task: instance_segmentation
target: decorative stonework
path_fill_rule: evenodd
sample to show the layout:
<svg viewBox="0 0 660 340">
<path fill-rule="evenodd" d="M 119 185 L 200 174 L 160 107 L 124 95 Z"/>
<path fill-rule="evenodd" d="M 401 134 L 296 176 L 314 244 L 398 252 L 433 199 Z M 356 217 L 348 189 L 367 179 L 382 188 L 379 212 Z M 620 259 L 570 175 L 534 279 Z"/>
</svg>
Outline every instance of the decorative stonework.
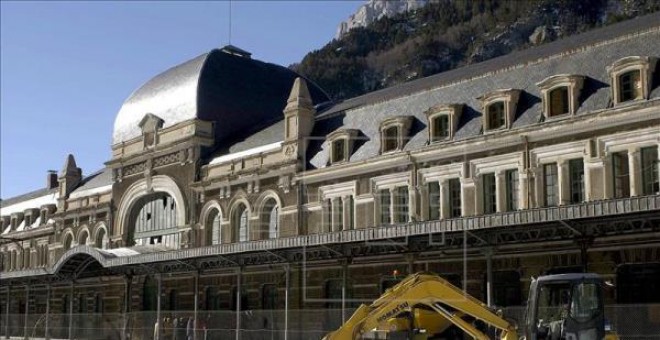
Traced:
<svg viewBox="0 0 660 340">
<path fill-rule="evenodd" d="M 612 92 L 612 98 L 613 104 L 617 105 L 623 101 L 620 96 L 621 92 L 621 87 L 620 76 L 631 71 L 640 71 L 640 76 L 639 83 L 632 85 L 641 90 L 641 99 L 649 99 L 650 87 L 653 74 L 658 58 L 646 56 L 630 56 L 619 59 L 607 68 L 608 73 L 610 77 L 610 81 Z"/>
<path fill-rule="evenodd" d="M 480 100 L 483 116 L 483 131 L 486 132 L 504 129 L 509 129 L 513 124 L 517 110 L 517 106 L 521 91 L 517 89 L 502 89 L 493 91 L 482 96 L 476 99 Z M 504 102 L 504 126 L 493 129 L 487 128 L 493 124 L 490 120 L 488 112 L 491 105 L 498 103 L 499 102 Z"/>
<path fill-rule="evenodd" d="M 440 104 L 430 108 L 424 112 L 427 117 L 427 127 L 429 134 L 428 139 L 430 143 L 453 139 L 455 133 L 456 133 L 462 112 L 463 112 L 464 104 Z M 435 136 L 434 133 L 438 128 L 434 125 L 438 123 L 437 119 L 443 116 L 448 117 L 448 131 L 447 136 Z"/>
<path fill-rule="evenodd" d="M 561 90 L 562 88 L 566 88 L 568 96 L 567 101 L 568 99 L 568 112 L 562 113 L 563 114 L 573 115 L 576 113 L 579 106 L 579 100 L 585 77 L 580 75 L 575 75 L 564 74 L 560 75 L 551 76 L 536 84 L 541 91 L 543 104 L 543 113 L 546 119 L 553 117 L 552 110 L 552 105 L 558 103 L 552 103 L 551 94 L 554 90 Z"/>
<path fill-rule="evenodd" d="M 402 150 L 409 138 L 410 128 L 412 124 L 413 118 L 412 116 L 396 116 L 387 119 L 381 122 L 379 130 L 381 139 L 381 153 L 388 153 Z M 388 150 L 386 147 L 388 140 L 392 140 L 393 137 L 395 140 L 396 146 Z M 396 127 L 396 136 L 386 136 L 387 132 Z"/>
<path fill-rule="evenodd" d="M 327 147 L 329 150 L 329 163 L 336 164 L 346 162 L 349 160 L 352 153 L 355 140 L 358 134 L 358 130 L 354 129 L 338 129 L 331 133 L 326 138 Z M 342 150 L 336 148 L 341 146 Z"/>
</svg>

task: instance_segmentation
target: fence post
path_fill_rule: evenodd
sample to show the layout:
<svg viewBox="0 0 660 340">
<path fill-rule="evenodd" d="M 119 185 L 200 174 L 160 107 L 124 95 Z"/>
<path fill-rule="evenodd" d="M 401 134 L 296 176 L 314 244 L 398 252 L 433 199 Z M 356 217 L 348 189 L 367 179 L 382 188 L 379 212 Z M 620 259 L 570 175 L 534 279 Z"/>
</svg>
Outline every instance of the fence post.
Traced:
<svg viewBox="0 0 660 340">
<path fill-rule="evenodd" d="M 288 340 L 289 324 L 288 325 L 289 317 L 289 307 L 290 275 L 290 264 L 286 264 L 285 269 L 285 303 L 284 328 L 284 340 Z"/>
<path fill-rule="evenodd" d="M 346 291 L 347 279 L 348 263 L 349 262 L 345 261 L 342 264 L 342 291 L 341 310 L 342 324 L 345 323 L 346 319 L 345 311 L 346 307 Z"/>
<path fill-rule="evenodd" d="M 490 249 L 485 250 L 487 270 L 486 275 L 487 280 L 486 284 L 486 288 L 487 306 L 492 307 L 493 305 L 493 286 L 492 263 L 492 259 L 493 251 L 494 250 Z"/>
<path fill-rule="evenodd" d="M 45 329 L 44 336 L 46 340 L 49 340 L 49 329 L 50 309 L 51 289 L 51 288 L 50 284 L 47 284 L 46 300 L 45 323 Z"/>
<path fill-rule="evenodd" d="M 241 283 L 242 269 L 240 265 L 239 266 L 237 270 L 237 278 L 236 301 L 236 334 L 235 338 L 236 340 L 240 340 L 240 326 L 241 296 L 242 295 L 241 288 Z"/>
<path fill-rule="evenodd" d="M 198 339 L 197 333 L 198 329 L 197 330 L 198 320 L 198 304 L 199 282 L 199 271 L 196 271 L 194 275 L 194 312 L 193 335 L 194 340 Z"/>
<path fill-rule="evenodd" d="M 6 339 L 9 339 L 9 331 L 10 315 L 9 317 L 10 309 L 10 283 L 7 284 L 6 302 L 5 325 L 5 335 Z"/>
<path fill-rule="evenodd" d="M 162 279 L 161 274 L 159 274 L 155 277 L 157 277 L 157 311 L 156 318 L 157 338 L 156 336 L 154 340 L 159 340 L 160 338 L 162 326 L 161 328 L 161 305 L 162 283 Z"/>
<path fill-rule="evenodd" d="M 126 340 L 128 338 L 129 326 L 129 315 L 131 304 L 132 298 L 131 300 L 132 275 L 125 275 L 125 285 L 124 308 L 123 325 L 122 340 Z"/>
<path fill-rule="evenodd" d="M 69 303 L 69 312 L 68 337 L 69 339 L 73 339 L 73 285 L 74 287 L 73 281 L 70 282 Z"/>
<path fill-rule="evenodd" d="M 26 285 L 25 289 L 26 289 L 25 305 L 24 324 L 24 337 L 25 339 L 29 339 L 29 325 L 28 327 L 29 319 L 29 304 L 30 292 L 29 285 Z"/>
</svg>

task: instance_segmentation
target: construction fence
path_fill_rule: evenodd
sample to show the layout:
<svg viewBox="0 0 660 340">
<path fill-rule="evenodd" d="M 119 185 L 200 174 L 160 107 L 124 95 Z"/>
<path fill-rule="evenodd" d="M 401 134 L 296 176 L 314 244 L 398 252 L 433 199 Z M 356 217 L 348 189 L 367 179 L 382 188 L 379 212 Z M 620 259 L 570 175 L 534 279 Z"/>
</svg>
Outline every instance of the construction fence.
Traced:
<svg viewBox="0 0 660 340">
<path fill-rule="evenodd" d="M 194 311 L 161 311 L 160 316 L 162 323 L 161 327 L 156 326 L 157 312 L 136 312 L 125 314 L 52 314 L 30 315 L 18 314 L 2 315 L 0 322 L 0 334 L 3 338 L 26 338 L 33 339 L 46 338 L 47 332 L 50 339 L 87 339 L 91 340 L 112 339 L 144 340 L 153 339 L 158 335 L 161 340 L 185 340 L 236 339 L 237 329 L 240 339 L 249 340 L 318 339 L 341 325 L 343 318 L 348 319 L 355 309 L 322 309 L 320 310 L 289 310 L 287 316 L 284 310 L 252 310 L 242 311 L 238 315 L 232 311 L 198 311 L 198 322 L 193 321 Z M 643 305 L 614 305 L 606 307 L 606 318 L 622 339 L 660 339 L 660 304 L 645 304 Z M 523 321 L 525 307 L 503 308 L 504 316 L 520 325 Z"/>
</svg>

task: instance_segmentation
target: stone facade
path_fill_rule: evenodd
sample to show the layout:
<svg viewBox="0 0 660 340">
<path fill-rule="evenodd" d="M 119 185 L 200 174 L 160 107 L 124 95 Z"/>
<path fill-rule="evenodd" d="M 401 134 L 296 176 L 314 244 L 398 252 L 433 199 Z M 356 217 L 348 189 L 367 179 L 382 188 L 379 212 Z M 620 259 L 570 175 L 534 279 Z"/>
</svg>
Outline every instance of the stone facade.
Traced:
<svg viewBox="0 0 660 340">
<path fill-rule="evenodd" d="M 656 66 L 660 51 L 660 27 L 656 15 L 631 24 L 616 25 L 583 37 L 538 47 L 523 55 L 508 56 L 339 103 L 331 103 L 318 87 L 288 69 L 217 50 L 156 76 L 125 102 L 115 126 L 112 156 L 102 171 L 84 177 L 70 154 L 55 186 L 52 180 L 46 189 L 3 201 L 0 219 L 3 291 L 1 308 L 9 314 L 78 313 L 112 314 L 145 311 L 316 309 L 350 308 L 372 300 L 404 275 L 420 271 L 436 272 L 492 305 L 523 305 L 531 278 L 548 273 L 592 270 L 625 287 L 631 276 L 643 283 L 660 275 L 657 230 L 660 220 L 660 151 L 660 74 Z M 190 89 L 176 81 L 194 78 L 200 87 L 228 89 L 213 62 L 264 74 L 248 77 L 273 92 L 229 93 L 221 100 L 202 90 L 163 108 L 176 90 Z M 641 287 L 638 301 L 621 289 L 606 292 L 609 303 L 636 302 L 652 298 L 649 287 Z M 650 275 L 627 276 L 636 265 Z M 494 293 L 486 294 L 485 280 L 494 282 Z"/>
</svg>

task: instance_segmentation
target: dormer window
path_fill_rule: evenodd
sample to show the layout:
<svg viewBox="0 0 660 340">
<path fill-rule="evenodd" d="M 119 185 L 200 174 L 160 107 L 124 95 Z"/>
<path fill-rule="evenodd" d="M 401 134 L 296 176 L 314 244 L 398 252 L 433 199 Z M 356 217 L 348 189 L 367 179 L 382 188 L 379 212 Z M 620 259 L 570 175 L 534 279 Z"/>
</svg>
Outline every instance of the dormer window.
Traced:
<svg viewBox="0 0 660 340">
<path fill-rule="evenodd" d="M 0 216 L 0 233 L 4 232 L 4 231 L 7 227 L 11 225 L 11 217 L 9 216 Z"/>
<path fill-rule="evenodd" d="M 555 116 L 569 113 L 568 93 L 568 89 L 565 85 L 554 89 L 550 91 L 548 96 L 549 102 L 549 116 Z"/>
<path fill-rule="evenodd" d="M 512 126 L 515 116 L 518 101 L 521 91 L 516 89 L 505 89 L 503 90 L 497 90 L 478 98 L 482 104 L 482 110 L 484 119 L 483 124 L 484 128 L 484 132 L 510 128 Z"/>
<path fill-rule="evenodd" d="M 143 145 L 145 149 L 149 148 L 153 148 L 158 142 L 158 131 L 163 127 L 164 120 L 157 116 L 151 113 L 147 113 L 140 122 L 138 126 L 142 129 L 143 141 Z"/>
<path fill-rule="evenodd" d="M 346 143 L 345 139 L 337 139 L 339 140 L 335 140 L 332 144 L 332 163 L 336 163 L 345 161 L 346 159 Z"/>
<path fill-rule="evenodd" d="M 624 73 L 619 76 L 619 97 L 621 102 L 623 102 L 643 98 L 642 93 L 641 76 L 639 70 L 634 70 Z"/>
<path fill-rule="evenodd" d="M 408 133 L 412 122 L 412 117 L 408 116 L 398 116 L 386 120 L 382 123 L 380 128 L 381 134 L 381 153 L 385 153 L 402 150 L 407 138 Z"/>
<path fill-rule="evenodd" d="M 541 89 L 543 104 L 543 114 L 546 119 L 554 117 L 575 114 L 579 105 L 578 101 L 584 82 L 584 77 L 579 75 L 573 75 L 563 74 L 549 77 L 536 84 Z"/>
<path fill-rule="evenodd" d="M 329 158 L 331 164 L 334 164 L 348 161 L 353 147 L 353 142 L 357 134 L 357 130 L 351 129 L 341 129 L 335 131 L 329 135 L 328 135 L 327 139 L 330 145 Z"/>
<path fill-rule="evenodd" d="M 399 126 L 391 126 L 393 127 L 386 128 L 383 133 L 384 144 L 383 148 L 383 152 L 388 152 L 397 150 L 399 147 Z"/>
<path fill-rule="evenodd" d="M 449 122 L 449 117 L 446 115 L 440 115 L 432 118 L 432 141 L 436 141 L 445 139 L 449 138 L 450 133 Z"/>
<path fill-rule="evenodd" d="M 449 105 L 444 105 L 434 106 L 425 112 L 428 120 L 429 140 L 430 143 L 446 140 L 453 138 L 454 134 L 456 130 L 462 109 L 462 104 L 451 104 Z"/>
<path fill-rule="evenodd" d="M 503 128 L 506 126 L 505 111 L 505 105 L 504 101 L 497 101 L 487 106 L 487 130 L 493 130 Z"/>
<path fill-rule="evenodd" d="M 608 69 L 612 86 L 612 98 L 615 105 L 621 103 L 635 100 L 648 99 L 651 86 L 652 75 L 654 71 L 656 63 L 656 59 L 652 57 L 638 56 L 630 56 L 615 61 Z"/>
</svg>

